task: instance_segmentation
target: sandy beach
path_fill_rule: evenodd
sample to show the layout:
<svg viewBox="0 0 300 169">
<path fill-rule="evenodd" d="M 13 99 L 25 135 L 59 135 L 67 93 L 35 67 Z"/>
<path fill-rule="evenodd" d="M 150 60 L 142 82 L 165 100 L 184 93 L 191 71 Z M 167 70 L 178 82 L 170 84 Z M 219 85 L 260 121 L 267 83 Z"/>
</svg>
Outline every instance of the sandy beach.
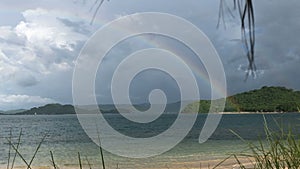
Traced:
<svg viewBox="0 0 300 169">
<path fill-rule="evenodd" d="M 117 166 L 109 166 L 106 168 L 127 169 L 178 169 L 210 169 L 220 163 L 223 159 L 216 159 L 212 160 L 197 161 L 183 162 L 175 162 L 167 164 L 163 166 L 158 166 L 154 167 L 150 166 L 147 165 L 138 167 L 134 166 L 122 166 L 121 164 Z M 219 169 L 238 169 L 240 168 L 235 159 L 234 158 L 230 158 L 225 161 L 220 165 L 216 168 Z M 58 165 L 58 169 L 76 169 L 80 168 L 79 165 Z M 249 167 L 253 166 L 250 160 L 245 158 L 240 158 L 242 159 L 238 159 L 247 167 Z M 33 166 L 30 168 L 35 169 L 53 169 L 54 167 L 50 165 L 46 166 Z M 15 169 L 26 169 L 28 168 L 24 165 L 18 165 L 13 168 Z M 85 164 L 86 165 L 82 165 L 82 169 L 90 169 L 90 166 Z M 0 165 L 0 169 L 5 169 L 8 167 L 4 165 L 2 165 L 1 167 Z M 102 168 L 102 166 L 93 166 L 92 164 L 91 168 Z"/>
<path fill-rule="evenodd" d="M 213 114 L 234 114 L 232 115 L 237 114 L 282 114 L 287 112 L 218 112 Z"/>
</svg>

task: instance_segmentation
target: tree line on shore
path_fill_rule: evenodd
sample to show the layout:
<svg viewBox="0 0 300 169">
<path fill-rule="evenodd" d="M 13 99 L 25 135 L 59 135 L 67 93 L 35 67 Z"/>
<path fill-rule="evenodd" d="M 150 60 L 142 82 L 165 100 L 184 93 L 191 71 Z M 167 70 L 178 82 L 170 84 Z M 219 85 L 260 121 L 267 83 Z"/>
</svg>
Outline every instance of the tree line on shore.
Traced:
<svg viewBox="0 0 300 169">
<path fill-rule="evenodd" d="M 265 86 L 260 89 L 253 90 L 241 93 L 231 96 L 227 97 L 226 100 L 224 112 L 300 112 L 300 91 L 296 91 L 282 87 L 269 87 Z M 3 110 L 0 114 L 29 115 L 48 115 L 55 114 L 53 115 L 66 114 L 74 114 L 76 113 L 73 105 L 62 105 L 57 103 L 55 104 L 49 104 L 39 107 L 35 107 L 28 110 L 12 110 L 4 112 Z M 190 104 L 184 108 L 182 112 L 187 113 L 208 113 L 210 108 L 211 100 L 201 100 L 201 101 Z M 98 105 L 102 113 L 118 113 L 118 111 L 114 105 Z M 178 112 L 180 105 L 180 101 L 175 103 L 169 103 L 166 107 L 166 112 Z M 143 111 L 148 109 L 150 105 L 148 104 L 140 104 L 138 105 L 134 105 L 136 108 Z M 124 111 L 129 112 L 127 113 L 133 112 L 128 107 L 128 105 L 122 105 Z M 95 113 L 96 111 L 87 109 L 87 113 Z"/>
</svg>

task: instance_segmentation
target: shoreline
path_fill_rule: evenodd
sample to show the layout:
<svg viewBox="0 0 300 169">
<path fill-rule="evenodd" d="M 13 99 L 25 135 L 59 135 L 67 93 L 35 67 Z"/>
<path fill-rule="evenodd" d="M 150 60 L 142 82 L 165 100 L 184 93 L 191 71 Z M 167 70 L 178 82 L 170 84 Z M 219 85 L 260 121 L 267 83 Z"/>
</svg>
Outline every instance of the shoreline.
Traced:
<svg viewBox="0 0 300 169">
<path fill-rule="evenodd" d="M 264 115 L 273 114 L 285 114 L 289 113 L 300 114 L 300 112 L 247 112 L 241 111 L 243 112 L 219 112 L 205 113 L 195 113 L 197 114 L 222 114 L 227 115 L 225 114 L 232 115 L 251 114 L 266 114 Z M 44 116 L 49 116 L 56 115 L 54 116 L 61 115 L 77 115 L 76 113 L 74 114 L 35 114 L 37 115 L 31 114 L 1 114 L 0 112 L 0 116 L 41 116 L 46 115 Z M 187 114 L 196 114 L 192 112 L 182 112 L 180 113 Z M 104 115 L 107 114 L 119 114 L 117 113 L 103 113 Z M 88 115 L 98 115 L 96 114 L 92 113 L 90 114 L 85 114 Z M 174 112 L 175 113 L 166 113 L 169 114 L 178 114 Z M 127 114 L 131 114 L 131 113 L 129 113 Z"/>
<path fill-rule="evenodd" d="M 201 168 L 205 169 L 209 169 L 217 165 L 216 169 L 238 169 L 240 168 L 237 161 L 233 157 L 224 161 L 222 164 L 218 165 L 220 162 L 224 160 L 224 159 L 199 160 L 199 161 L 178 162 L 171 162 L 164 165 L 158 166 L 150 166 L 146 164 L 145 165 L 147 166 L 140 166 L 139 164 L 139 167 L 135 166 L 124 166 L 120 163 L 118 166 L 119 167 L 123 169 L 132 169 L 133 167 L 137 169 L 165 169 L 163 168 L 170 169 L 187 169 L 185 168 L 193 169 L 197 169 Z M 239 161 L 247 167 L 253 167 L 253 164 L 250 159 L 244 158 L 240 158 Z M 57 164 L 58 169 L 74 169 L 79 168 L 79 165 L 61 165 Z M 53 166 L 49 165 L 39 165 L 41 166 L 36 165 L 32 165 L 31 168 L 34 169 L 53 169 Z M 27 165 L 16 165 L 15 167 L 14 165 L 14 169 L 27 169 Z M 90 168 L 90 166 L 86 164 L 83 164 L 82 167 L 83 169 L 88 168 Z M 8 167 L 4 165 L 0 165 L 0 169 L 5 169 Z M 110 168 L 114 168 L 117 166 L 115 166 L 106 166 Z M 96 168 L 99 166 L 92 165 L 92 168 Z"/>
<path fill-rule="evenodd" d="M 279 114 L 294 113 L 299 113 L 297 112 L 218 112 L 214 113 L 211 114 L 237 114 L 239 115 L 240 114 Z"/>
</svg>

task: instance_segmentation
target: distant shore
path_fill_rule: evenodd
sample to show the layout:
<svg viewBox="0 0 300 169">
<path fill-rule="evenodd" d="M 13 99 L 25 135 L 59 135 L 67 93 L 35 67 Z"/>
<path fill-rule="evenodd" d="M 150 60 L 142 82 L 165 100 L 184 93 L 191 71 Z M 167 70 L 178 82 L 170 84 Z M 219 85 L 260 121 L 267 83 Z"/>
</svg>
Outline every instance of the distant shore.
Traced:
<svg viewBox="0 0 300 169">
<path fill-rule="evenodd" d="M 219 112 L 217 113 L 212 113 L 215 114 L 277 114 L 292 113 L 298 113 L 296 112 Z"/>
<path fill-rule="evenodd" d="M 300 113 L 300 112 L 250 112 L 243 111 L 239 112 L 212 112 L 211 114 L 233 115 L 250 114 L 277 114 L 294 113 Z M 51 113 L 35 114 L 1 114 L 0 112 L 0 116 L 3 115 L 13 115 L 11 116 L 18 115 L 76 115 L 76 113 L 58 113 L 60 114 L 55 113 Z M 181 113 L 188 114 L 192 114 L 194 113 L 188 112 L 183 112 Z M 88 114 L 92 114 L 90 115 L 96 114 L 97 116 L 98 112 L 95 113 L 86 113 Z M 118 114 L 116 113 L 103 113 L 106 114 Z M 195 113 L 198 114 L 209 114 L 207 113 Z M 178 114 L 176 113 L 174 112 L 174 114 Z M 134 114 L 133 112 L 132 114 Z M 171 114 L 173 114 L 172 112 Z"/>
</svg>

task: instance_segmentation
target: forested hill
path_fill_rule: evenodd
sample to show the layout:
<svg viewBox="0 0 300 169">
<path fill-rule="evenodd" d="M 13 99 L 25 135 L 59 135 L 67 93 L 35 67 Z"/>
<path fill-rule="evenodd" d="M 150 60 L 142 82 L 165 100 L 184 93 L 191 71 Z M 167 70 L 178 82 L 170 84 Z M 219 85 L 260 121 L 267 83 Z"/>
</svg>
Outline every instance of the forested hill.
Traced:
<svg viewBox="0 0 300 169">
<path fill-rule="evenodd" d="M 228 98 L 228 101 L 236 104 L 239 111 L 261 111 L 270 112 L 274 111 L 293 112 L 297 111 L 300 106 L 300 91 L 293 91 L 292 89 L 288 89 L 283 87 L 262 87 L 262 88 L 258 90 L 254 90 L 236 95 Z"/>
<path fill-rule="evenodd" d="M 282 87 L 263 87 L 260 89 L 254 90 L 234 95 L 227 98 L 226 103 L 225 110 L 223 111 L 230 112 L 298 112 L 300 107 L 300 91 L 295 91 Z M 30 115 L 38 114 L 36 115 L 47 114 L 49 115 L 54 114 L 75 114 L 74 106 L 70 105 L 50 104 L 44 106 L 31 108 L 30 110 L 19 110 L 13 113 L 1 112 L 0 110 L 0 114 L 5 114 Z M 210 100 L 201 100 L 200 103 L 200 108 L 198 109 L 198 103 L 191 104 L 186 107 L 183 112 L 189 113 L 190 112 L 196 112 L 207 113 L 209 109 L 210 105 Z M 102 105 L 101 108 L 103 113 L 113 113 L 117 112 L 114 105 Z M 168 104 L 167 112 L 173 112 L 178 110 L 178 103 L 174 103 Z M 135 105 L 142 110 L 146 109 L 150 106 L 146 104 Z M 122 110 L 124 109 L 125 112 L 133 112 L 127 108 L 129 105 L 122 105 Z M 89 110 L 87 107 L 87 112 L 93 113 L 93 110 Z"/>
<path fill-rule="evenodd" d="M 28 110 L 21 112 L 15 114 L 20 115 L 31 115 L 38 114 L 36 115 L 50 114 L 48 115 L 55 114 L 75 114 L 75 111 L 73 106 L 72 105 L 68 105 L 52 104 L 47 104 L 49 105 L 42 106 L 37 108 L 35 107 Z"/>
<path fill-rule="evenodd" d="M 228 97 L 226 101 L 225 112 L 298 112 L 300 107 L 300 91 L 293 91 L 292 89 L 288 89 L 284 87 L 266 87 L 266 86 L 259 89 L 250 91 L 238 94 Z M 204 101 L 200 101 L 200 108 L 198 112 L 204 113 L 208 112 L 209 107 L 211 102 L 207 100 L 202 100 Z M 198 103 L 190 105 L 186 107 L 185 112 L 196 112 L 195 108 Z"/>
</svg>

